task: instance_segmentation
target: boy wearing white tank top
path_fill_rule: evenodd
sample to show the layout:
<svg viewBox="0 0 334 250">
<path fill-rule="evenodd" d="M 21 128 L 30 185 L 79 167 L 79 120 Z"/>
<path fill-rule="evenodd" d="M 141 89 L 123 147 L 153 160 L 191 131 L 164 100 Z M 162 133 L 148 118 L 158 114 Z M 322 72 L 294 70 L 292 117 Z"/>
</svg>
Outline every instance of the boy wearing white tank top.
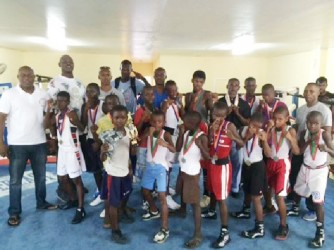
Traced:
<svg viewBox="0 0 334 250">
<path fill-rule="evenodd" d="M 149 209 L 142 217 L 145 222 L 154 218 L 160 217 L 160 214 L 153 200 L 151 192 L 154 188 L 154 184 L 156 183 L 159 198 L 161 205 L 161 229 L 154 237 L 154 242 L 159 243 L 164 243 L 169 236 L 168 221 L 168 210 L 166 197 L 167 181 L 167 172 L 169 168 L 168 159 L 168 153 L 170 152 L 175 153 L 176 151 L 172 139 L 171 134 L 163 129 L 165 122 L 165 114 L 161 111 L 154 111 L 151 116 L 151 126 L 147 131 L 142 140 L 147 140 L 147 158 L 146 156 L 147 166 L 145 172 L 144 172 L 141 184 L 143 189 L 143 196 L 149 205 Z"/>
<path fill-rule="evenodd" d="M 273 127 L 268 129 L 268 139 L 270 142 L 271 150 L 270 154 L 266 155 L 268 157 L 267 164 L 267 178 L 270 189 L 275 194 L 279 212 L 280 220 L 280 224 L 278 229 L 275 234 L 275 240 L 286 240 L 289 233 L 289 228 L 286 222 L 287 210 L 286 212 L 285 197 L 287 196 L 289 188 L 289 176 L 291 168 L 290 155 L 290 149 L 293 154 L 299 154 L 299 149 L 297 139 L 297 135 L 295 129 L 287 125 L 289 118 L 289 112 L 287 108 L 283 107 L 277 107 L 273 114 Z"/>
<path fill-rule="evenodd" d="M 334 147 L 331 141 L 331 137 L 329 133 L 322 129 L 321 129 L 323 118 L 322 114 L 318 111 L 311 111 L 307 116 L 306 120 L 307 130 L 304 130 L 301 134 L 299 144 L 304 157 L 302 166 L 298 174 L 294 190 L 297 194 L 294 198 L 294 204 L 291 210 L 287 211 L 289 216 L 299 216 L 299 207 L 301 196 L 306 198 L 312 195 L 312 199 L 314 203 L 317 217 L 315 238 L 309 242 L 309 246 L 313 248 L 319 248 L 323 246 L 325 240 L 324 225 L 324 199 L 327 183 L 328 174 L 329 170 L 327 164 L 328 154 L 333 157 L 334 155 Z"/>
</svg>

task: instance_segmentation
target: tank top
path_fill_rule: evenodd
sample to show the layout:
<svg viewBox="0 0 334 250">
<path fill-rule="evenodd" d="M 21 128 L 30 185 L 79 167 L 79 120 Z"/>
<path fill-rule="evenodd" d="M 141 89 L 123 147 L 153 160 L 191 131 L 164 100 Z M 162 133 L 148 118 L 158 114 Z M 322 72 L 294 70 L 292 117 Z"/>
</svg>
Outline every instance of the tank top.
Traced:
<svg viewBox="0 0 334 250">
<path fill-rule="evenodd" d="M 169 169 L 166 157 L 169 151 L 167 147 L 162 147 L 164 146 L 157 145 L 157 140 L 159 139 L 153 136 L 153 144 L 152 143 L 152 138 L 150 135 L 147 139 L 147 156 L 146 158 L 147 162 L 152 162 L 155 164 L 160 164 L 166 168 L 167 171 Z M 165 130 L 161 130 L 159 137 L 160 138 L 163 140 L 164 140 Z"/>
<path fill-rule="evenodd" d="M 230 157 L 229 156 L 233 141 L 226 135 L 228 124 L 229 126 L 230 122 L 225 120 L 222 125 L 220 130 L 217 134 L 212 136 L 210 139 L 210 155 L 211 157 L 215 155 L 217 155 L 219 159 L 226 158 Z M 219 135 L 219 139 L 217 142 L 216 140 Z M 216 141 L 216 145 L 215 146 L 215 141 Z"/>
<path fill-rule="evenodd" d="M 80 148 L 79 135 L 79 131 L 77 127 L 71 123 L 67 113 L 68 113 L 72 110 L 68 110 L 65 114 L 65 115 L 60 114 L 59 112 L 56 116 L 56 121 L 57 131 L 58 145 L 59 147 L 72 152 L 76 151 Z"/>
<path fill-rule="evenodd" d="M 251 139 L 247 141 L 242 149 L 243 154 L 244 162 L 247 162 L 248 161 L 252 163 L 262 161 L 263 159 L 263 149 L 261 148 L 259 139 L 257 135 L 254 135 Z M 243 128 L 241 135 L 243 137 L 245 136 L 248 129 L 248 126 L 247 126 Z"/>
<path fill-rule="evenodd" d="M 104 114 L 102 110 L 103 101 L 100 100 L 99 104 L 97 105 L 95 109 L 89 109 L 88 112 L 88 121 L 87 125 L 88 133 L 87 138 L 89 139 L 93 139 L 93 137 L 92 133 L 90 129 L 93 124 L 97 124 L 97 122 Z"/>
<path fill-rule="evenodd" d="M 195 135 L 191 136 L 189 135 L 189 131 L 185 131 L 187 132 L 183 135 L 183 145 L 181 151 L 179 155 L 179 159 L 181 171 L 187 174 L 192 176 L 196 175 L 200 173 L 201 166 L 200 164 L 201 156 L 201 152 L 199 148 L 195 143 L 195 139 L 196 139 L 204 133 L 198 129 Z M 189 145 L 188 149 L 184 147 L 187 142 L 190 142 L 193 141 L 193 143 Z"/>
<path fill-rule="evenodd" d="M 284 159 L 289 158 L 289 152 L 291 148 L 291 145 L 290 141 L 289 141 L 283 137 L 281 137 L 282 131 L 276 131 L 276 129 L 274 127 L 271 131 L 271 147 L 272 157 L 275 161 L 276 156 L 279 159 Z M 285 131 L 288 131 L 291 127 L 292 126 L 286 126 Z M 274 145 L 278 144 L 278 146 L 277 147 Z M 276 140 L 276 144 L 275 142 Z"/>
<path fill-rule="evenodd" d="M 308 166 L 312 168 L 314 168 L 327 164 L 327 160 L 328 154 L 327 152 L 323 152 L 319 150 L 318 146 L 325 143 L 323 139 L 323 134 L 324 130 L 322 128 L 319 132 L 319 141 L 316 141 L 314 145 L 313 150 L 311 145 L 307 146 L 304 152 L 304 163 Z M 306 130 L 305 137 L 304 136 L 305 142 L 309 140 L 310 134 L 308 130 Z"/>
<path fill-rule="evenodd" d="M 195 99 L 191 98 L 192 103 L 190 105 L 190 110 L 196 111 L 200 113 L 203 121 L 206 123 L 208 122 L 208 111 L 205 104 L 204 102 L 203 104 L 204 96 L 207 91 L 203 90 L 202 90 Z"/>
<path fill-rule="evenodd" d="M 174 134 L 172 135 L 176 135 L 177 133 L 177 127 L 180 120 L 181 119 L 179 113 L 179 109 L 177 105 L 173 103 L 174 104 L 169 105 L 169 106 L 166 112 L 166 119 L 165 126 L 170 128 L 174 129 Z"/>
</svg>

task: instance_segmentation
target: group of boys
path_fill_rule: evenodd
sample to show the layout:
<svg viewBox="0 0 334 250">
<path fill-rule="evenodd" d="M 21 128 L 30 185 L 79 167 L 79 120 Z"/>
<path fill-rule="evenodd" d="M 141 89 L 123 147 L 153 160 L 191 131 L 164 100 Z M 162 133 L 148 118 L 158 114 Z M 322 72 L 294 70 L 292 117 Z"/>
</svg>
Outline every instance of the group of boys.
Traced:
<svg viewBox="0 0 334 250">
<path fill-rule="evenodd" d="M 306 117 L 306 125 L 298 137 L 295 129 L 290 125 L 290 115 L 287 106 L 276 98 L 274 86 L 266 83 L 262 88 L 263 101 L 255 96 L 256 80 L 250 77 L 245 80 L 246 95 L 239 95 L 240 83 L 235 77 L 229 80 L 227 86 L 228 93 L 214 103 L 214 95 L 209 91 L 202 89 L 206 79 L 205 73 L 200 70 L 194 72 L 192 80 L 193 92 L 185 94 L 185 107 L 174 81 L 168 81 L 165 85 L 166 73 L 162 67 L 155 71 L 156 86 L 137 82 L 130 77 L 132 67 L 130 61 L 123 61 L 121 66 L 122 78 L 114 80 L 109 88 L 107 82 L 111 80 L 110 68 L 100 67 L 101 85 L 91 83 L 87 85 L 85 101 L 80 111 L 71 109 L 72 96 L 67 91 L 60 91 L 56 95 L 58 113 L 53 117 L 50 112 L 53 107 L 49 102 L 47 114 L 50 118 L 50 133 L 57 136 L 59 149 L 58 154 L 57 173 L 60 177 L 60 182 L 69 196 L 69 200 L 62 206 L 66 208 L 78 206 L 72 223 L 79 223 L 85 218 L 84 201 L 84 188 L 80 175 L 86 169 L 94 174 L 100 198 L 105 200 L 105 220 L 104 227 L 112 229 L 112 241 L 125 245 L 129 239 L 121 232 L 118 221 L 122 214 L 132 220 L 126 205 L 132 190 L 132 174 L 141 182 L 143 200 L 149 206 L 142 218 L 148 220 L 161 217 L 161 227 L 152 240 L 161 244 L 169 237 L 167 197 L 170 171 L 172 164 L 179 163 L 180 167 L 176 185 L 176 190 L 181 199 L 180 209 L 172 211 L 172 215 L 184 217 L 186 213 L 186 204 L 191 204 L 194 217 L 194 235 L 184 244 L 188 248 L 196 248 L 202 243 L 201 218 L 216 218 L 216 202 L 219 206 L 221 225 L 218 238 L 212 245 L 216 248 L 222 248 L 231 241 L 228 228 L 228 219 L 229 215 L 226 201 L 230 193 L 237 198 L 241 182 L 245 195 L 242 211 L 231 213 L 232 217 L 241 218 L 250 217 L 250 204 L 254 206 L 256 218 L 254 229 L 243 231 L 242 236 L 252 239 L 264 236 L 264 213 L 261 200 L 264 195 L 266 203 L 266 210 L 272 209 L 271 196 L 275 194 L 280 220 L 280 224 L 275 235 L 276 240 L 285 240 L 290 232 L 286 220 L 287 214 L 295 215 L 299 208 L 300 197 L 312 196 L 317 217 L 317 229 L 315 238 L 309 243 L 313 247 L 321 247 L 324 242 L 324 216 L 323 205 L 328 173 L 327 162 L 327 154 L 334 156 L 334 150 L 329 133 L 322 129 L 323 113 L 312 110 Z M 287 212 L 285 198 L 289 192 L 290 154 L 303 155 L 303 161 L 294 187 L 295 195 L 293 208 Z M 209 208 L 201 213 L 200 175 L 203 169 L 204 193 L 211 198 Z M 161 212 L 153 201 L 152 190 L 157 190 Z M 80 134 L 87 133 L 87 138 L 81 142 L 83 151 L 80 146 Z M 77 195 L 76 198 L 69 177 L 73 181 Z M 120 89 L 119 93 L 113 93 L 110 89 Z M 136 77 L 143 78 L 139 73 L 135 73 Z M 319 92 L 318 84 L 313 84 Z M 139 135 L 133 129 L 134 124 Z"/>
</svg>

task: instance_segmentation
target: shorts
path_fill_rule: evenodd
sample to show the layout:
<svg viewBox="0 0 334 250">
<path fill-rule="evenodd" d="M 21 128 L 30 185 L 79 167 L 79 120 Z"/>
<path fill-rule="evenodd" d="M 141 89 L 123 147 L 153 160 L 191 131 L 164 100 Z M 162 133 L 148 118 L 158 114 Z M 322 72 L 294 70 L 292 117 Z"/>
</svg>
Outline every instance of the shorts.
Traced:
<svg viewBox="0 0 334 250">
<path fill-rule="evenodd" d="M 57 175 L 62 176 L 69 175 L 69 177 L 73 179 L 74 178 L 81 176 L 82 172 L 86 171 L 86 167 L 84 159 L 83 154 L 80 148 L 78 149 L 65 149 L 61 147 L 59 147 L 57 159 Z"/>
<path fill-rule="evenodd" d="M 145 171 L 147 163 L 146 158 L 147 152 L 147 148 L 139 147 L 138 146 L 137 153 L 137 159 L 136 168 L 136 172 L 134 173 L 137 178 L 141 180 Z"/>
<path fill-rule="evenodd" d="M 303 164 L 298 174 L 295 186 L 294 187 L 294 191 L 299 195 L 307 198 L 311 195 L 312 195 L 312 199 L 314 203 L 324 203 L 325 190 L 326 192 L 328 174 L 329 170 L 327 166 L 317 169 L 312 169 L 307 167 Z"/>
<path fill-rule="evenodd" d="M 264 193 L 263 192 L 267 190 L 267 183 L 265 165 L 263 161 L 253 163 L 249 166 L 245 165 L 244 163 L 242 169 L 243 189 L 245 194 L 249 194 L 253 196 L 260 196 Z"/>
<path fill-rule="evenodd" d="M 289 178 L 291 167 L 291 163 L 289 159 L 279 159 L 276 163 L 273 159 L 269 158 L 267 162 L 267 179 L 269 187 L 274 190 L 276 196 L 287 196 L 289 189 Z"/>
<path fill-rule="evenodd" d="M 217 165 L 210 163 L 210 164 L 207 170 L 208 171 L 207 175 L 208 183 L 208 190 L 213 193 L 218 201 L 227 199 L 228 196 L 231 190 L 232 180 L 232 166 L 230 162 L 227 164 L 221 165 Z"/>
<path fill-rule="evenodd" d="M 159 192 L 166 192 L 167 186 L 167 171 L 165 167 L 163 165 L 159 164 L 148 163 L 146 170 L 143 174 L 143 177 L 141 181 L 141 186 L 146 189 L 151 190 L 155 189 L 154 188 L 154 184 L 156 183 L 158 193 Z"/>
<path fill-rule="evenodd" d="M 177 194 L 181 194 L 183 202 L 187 204 L 199 204 L 200 202 L 200 185 L 199 187 L 200 174 L 194 175 L 189 175 L 181 171 L 180 171 L 177 179 L 176 190 Z"/>
<path fill-rule="evenodd" d="M 100 150 L 96 151 L 94 151 L 92 145 L 96 142 L 92 139 L 87 139 L 86 143 L 86 147 L 84 151 L 86 153 L 84 154 L 87 168 L 87 172 L 93 173 L 97 173 L 102 171 L 103 167 L 102 160 L 101 162 L 100 155 Z"/>
<path fill-rule="evenodd" d="M 130 175 L 124 176 L 126 177 L 117 177 L 109 175 L 104 171 L 103 173 L 103 177 L 102 188 L 100 193 L 101 197 L 101 199 L 106 200 L 108 200 L 110 205 L 114 207 L 119 207 L 122 201 L 128 198 L 132 191 L 132 179 Z"/>
</svg>

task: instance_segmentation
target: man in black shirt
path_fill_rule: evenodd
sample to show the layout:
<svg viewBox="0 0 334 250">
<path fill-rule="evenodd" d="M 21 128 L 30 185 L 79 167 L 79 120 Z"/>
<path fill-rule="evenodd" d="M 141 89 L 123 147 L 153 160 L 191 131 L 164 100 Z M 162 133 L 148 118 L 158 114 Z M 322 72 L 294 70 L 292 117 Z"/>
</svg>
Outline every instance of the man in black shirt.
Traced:
<svg viewBox="0 0 334 250">
<path fill-rule="evenodd" d="M 242 99 L 238 92 L 240 88 L 240 84 L 239 80 L 235 78 L 231 78 L 228 82 L 227 88 L 228 92 L 225 96 L 219 99 L 218 101 L 224 102 L 228 105 L 229 109 L 229 113 L 226 119 L 231 122 L 235 125 L 238 130 L 243 126 L 248 125 L 248 121 L 251 115 L 251 109 L 249 105 L 246 101 Z M 231 192 L 232 197 L 238 197 L 241 178 L 241 168 L 243 159 L 242 158 L 242 154 L 237 150 L 235 141 L 233 142 L 230 154 L 230 157 L 232 165 L 232 194 Z"/>
<path fill-rule="evenodd" d="M 328 86 L 327 82 L 327 78 L 323 77 L 319 77 L 316 81 L 317 85 L 319 85 L 320 90 L 320 94 L 318 100 L 323 103 L 330 107 L 334 104 L 334 94 L 327 91 L 326 90 L 327 86 Z"/>
</svg>

